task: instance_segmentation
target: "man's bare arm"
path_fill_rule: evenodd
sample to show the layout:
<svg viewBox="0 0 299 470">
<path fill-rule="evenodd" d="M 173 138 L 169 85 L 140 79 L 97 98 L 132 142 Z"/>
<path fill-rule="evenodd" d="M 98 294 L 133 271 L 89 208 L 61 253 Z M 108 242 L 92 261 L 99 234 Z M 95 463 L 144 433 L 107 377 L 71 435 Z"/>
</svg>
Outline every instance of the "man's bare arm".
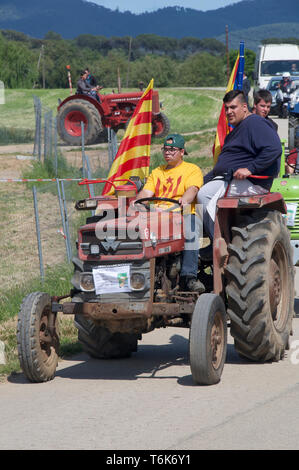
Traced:
<svg viewBox="0 0 299 470">
<path fill-rule="evenodd" d="M 190 186 L 185 192 L 181 198 L 179 199 L 179 203 L 183 206 L 190 204 L 193 202 L 196 196 L 199 189 L 197 186 Z"/>
</svg>

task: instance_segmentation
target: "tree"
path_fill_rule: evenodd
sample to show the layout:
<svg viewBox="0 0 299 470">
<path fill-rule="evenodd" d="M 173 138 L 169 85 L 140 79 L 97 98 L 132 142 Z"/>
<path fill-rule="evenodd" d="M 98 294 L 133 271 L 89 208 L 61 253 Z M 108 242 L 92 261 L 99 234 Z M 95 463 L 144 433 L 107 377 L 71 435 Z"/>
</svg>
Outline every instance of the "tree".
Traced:
<svg viewBox="0 0 299 470">
<path fill-rule="evenodd" d="M 244 70 L 249 79 L 251 79 L 253 75 L 256 54 L 251 50 L 249 49 L 245 49 L 244 54 Z M 229 60 L 230 70 L 232 71 L 239 51 L 237 50 L 231 50 L 229 54 Z"/>
<path fill-rule="evenodd" d="M 217 86 L 224 85 L 225 80 L 224 65 L 221 57 L 217 57 L 207 53 L 197 53 L 187 58 L 180 66 L 178 78 L 179 84 L 187 86 L 194 86 L 198 87 L 205 86 Z"/>
</svg>

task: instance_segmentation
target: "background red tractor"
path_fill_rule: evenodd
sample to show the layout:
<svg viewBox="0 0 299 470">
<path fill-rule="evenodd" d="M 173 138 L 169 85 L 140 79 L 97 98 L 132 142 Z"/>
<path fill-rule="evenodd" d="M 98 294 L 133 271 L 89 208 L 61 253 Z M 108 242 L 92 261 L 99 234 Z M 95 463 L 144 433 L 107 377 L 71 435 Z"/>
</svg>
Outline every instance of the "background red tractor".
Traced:
<svg viewBox="0 0 299 470">
<path fill-rule="evenodd" d="M 85 144 L 90 145 L 103 141 L 105 134 L 105 128 L 110 127 L 116 132 L 120 129 L 125 129 L 143 93 L 142 91 L 127 93 L 100 95 L 100 102 L 88 95 L 76 94 L 67 98 L 59 104 L 58 109 L 57 122 L 58 132 L 62 140 L 69 145 L 81 145 L 81 122 L 84 122 L 84 130 Z M 156 138 L 163 138 L 169 133 L 170 127 L 169 120 L 160 109 L 159 95 L 158 91 L 153 91 L 152 110 L 152 135 Z"/>
</svg>

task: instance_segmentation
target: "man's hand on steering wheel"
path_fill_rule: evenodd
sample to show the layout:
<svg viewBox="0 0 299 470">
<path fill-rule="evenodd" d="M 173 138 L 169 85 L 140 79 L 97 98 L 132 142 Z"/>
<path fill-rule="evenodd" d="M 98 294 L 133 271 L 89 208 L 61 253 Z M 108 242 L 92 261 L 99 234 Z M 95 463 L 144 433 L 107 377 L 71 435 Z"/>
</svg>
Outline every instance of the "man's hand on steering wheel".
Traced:
<svg viewBox="0 0 299 470">
<path fill-rule="evenodd" d="M 151 197 L 147 197 L 135 200 L 132 205 L 134 209 L 140 210 L 135 206 L 141 204 L 146 211 L 150 211 L 150 206 L 149 202 L 169 202 L 173 204 L 167 208 L 163 208 L 155 207 L 155 210 L 160 211 L 171 211 L 177 209 L 178 207 L 182 207 L 180 200 L 170 199 L 172 198 L 157 197 L 153 196 Z"/>
</svg>

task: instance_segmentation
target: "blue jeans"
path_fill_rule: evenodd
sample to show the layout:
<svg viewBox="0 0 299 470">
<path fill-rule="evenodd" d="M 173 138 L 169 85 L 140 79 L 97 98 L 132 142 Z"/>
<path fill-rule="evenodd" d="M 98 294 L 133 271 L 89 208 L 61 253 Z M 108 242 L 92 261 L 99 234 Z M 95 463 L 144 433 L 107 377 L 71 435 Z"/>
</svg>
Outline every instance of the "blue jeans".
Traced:
<svg viewBox="0 0 299 470">
<path fill-rule="evenodd" d="M 185 244 L 182 259 L 182 265 L 180 275 L 180 277 L 185 277 L 185 276 L 197 278 L 198 268 L 198 262 L 200 243 L 200 238 L 202 235 L 202 227 L 201 218 L 196 214 L 186 214 L 183 218 L 184 224 L 184 228 Z"/>
</svg>

